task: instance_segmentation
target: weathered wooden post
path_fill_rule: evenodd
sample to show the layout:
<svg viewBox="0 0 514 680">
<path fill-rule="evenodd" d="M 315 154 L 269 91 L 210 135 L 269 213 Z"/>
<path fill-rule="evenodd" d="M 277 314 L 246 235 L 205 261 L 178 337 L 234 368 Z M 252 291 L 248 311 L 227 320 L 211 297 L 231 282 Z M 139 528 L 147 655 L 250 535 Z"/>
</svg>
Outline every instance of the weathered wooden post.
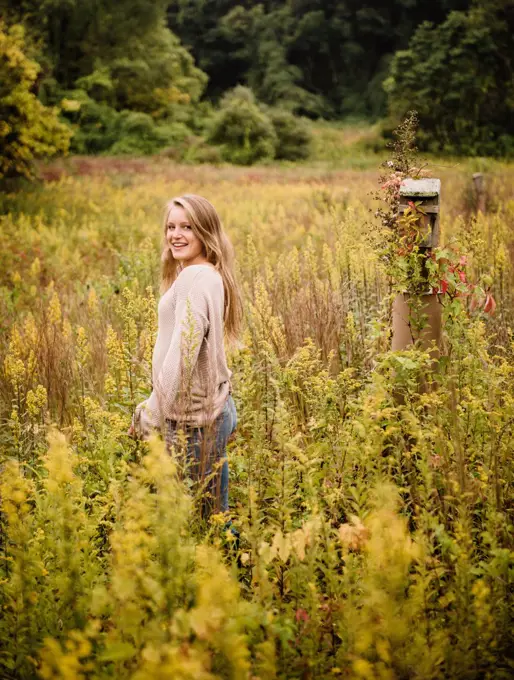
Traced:
<svg viewBox="0 0 514 680">
<path fill-rule="evenodd" d="M 420 294 L 406 291 L 397 295 L 393 303 L 392 324 L 392 351 L 405 349 L 413 344 L 416 340 L 420 340 L 423 348 L 430 348 L 434 342 L 439 346 L 441 331 L 441 306 L 437 294 L 428 289 L 427 280 L 427 290 Z M 404 180 L 400 189 L 400 213 L 404 213 L 410 202 L 419 203 L 424 214 L 420 214 L 418 225 L 422 229 L 423 237 L 420 247 L 427 255 L 439 244 L 439 216 L 441 183 L 439 179 L 423 179 L 415 180 L 411 178 Z M 416 330 L 417 324 L 413 316 L 413 307 L 416 315 L 426 315 L 426 322 L 421 330 Z"/>
<path fill-rule="evenodd" d="M 473 174 L 474 195 L 475 201 L 475 214 L 481 213 L 485 215 L 486 211 L 486 191 L 485 187 L 486 183 L 484 175 L 479 172 Z M 493 235 L 491 223 L 487 223 L 487 238 L 488 250 L 491 251 L 493 239 Z"/>
<path fill-rule="evenodd" d="M 473 181 L 475 193 L 475 198 L 476 212 L 486 213 L 486 202 L 485 183 L 485 179 L 483 174 L 479 172 L 473 174 Z"/>
</svg>

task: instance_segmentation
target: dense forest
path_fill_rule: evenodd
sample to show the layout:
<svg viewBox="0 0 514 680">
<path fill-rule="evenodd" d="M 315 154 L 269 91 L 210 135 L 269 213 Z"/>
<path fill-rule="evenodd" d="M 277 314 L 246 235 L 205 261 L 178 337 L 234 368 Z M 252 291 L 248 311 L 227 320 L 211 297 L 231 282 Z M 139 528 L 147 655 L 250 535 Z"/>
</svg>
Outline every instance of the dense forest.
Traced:
<svg viewBox="0 0 514 680">
<path fill-rule="evenodd" d="M 20 172 L 32 157 L 63 151 L 69 143 L 74 153 L 152 153 L 165 149 L 185 160 L 227 160 L 244 164 L 267 158 L 304 158 L 309 135 L 300 118 L 338 120 L 351 116 L 382 121 L 386 132 L 412 108 L 420 113 L 420 146 L 431 151 L 480 155 L 512 155 L 514 149 L 514 0 L 374 0 L 364 6 L 356 0 L 294 0 L 262 2 L 225 0 L 103 0 L 92 3 L 85 0 L 0 0 L 0 111 L 1 175 Z"/>
<path fill-rule="evenodd" d="M 215 100 L 226 90 L 240 83 L 247 83 L 260 99 L 268 103 L 285 105 L 310 116 L 338 117 L 349 114 L 380 117 L 386 113 L 386 96 L 381 86 L 389 71 L 391 60 L 397 50 L 406 48 L 417 28 L 424 20 L 440 25 L 451 10 L 468 10 L 470 0 L 394 0 L 387 2 L 377 0 L 364 4 L 358 0 L 348 0 L 331 2 L 316 0 L 295 0 L 260 2 L 228 0 L 209 2 L 202 0 L 176 0 L 168 7 L 168 23 L 194 56 L 199 67 L 209 75 L 207 95 Z"/>
</svg>

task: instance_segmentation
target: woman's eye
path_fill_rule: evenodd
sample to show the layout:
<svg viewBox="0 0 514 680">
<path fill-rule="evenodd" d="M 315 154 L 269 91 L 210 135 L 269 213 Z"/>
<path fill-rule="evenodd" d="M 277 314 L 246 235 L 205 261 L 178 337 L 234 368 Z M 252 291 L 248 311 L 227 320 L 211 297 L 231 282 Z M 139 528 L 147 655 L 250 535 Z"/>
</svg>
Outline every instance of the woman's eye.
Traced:
<svg viewBox="0 0 514 680">
<path fill-rule="evenodd" d="M 189 225 L 181 225 L 180 229 L 181 228 L 183 230 L 191 230 L 191 226 Z M 169 224 L 168 226 L 167 224 L 167 229 L 172 231 L 175 230 L 175 225 L 173 224 Z"/>
</svg>

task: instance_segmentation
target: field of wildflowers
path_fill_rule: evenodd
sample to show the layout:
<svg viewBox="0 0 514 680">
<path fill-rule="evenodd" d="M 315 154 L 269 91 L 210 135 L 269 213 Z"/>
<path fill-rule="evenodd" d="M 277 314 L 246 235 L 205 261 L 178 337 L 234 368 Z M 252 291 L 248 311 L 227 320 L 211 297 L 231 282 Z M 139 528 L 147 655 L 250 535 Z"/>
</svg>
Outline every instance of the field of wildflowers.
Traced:
<svg viewBox="0 0 514 680">
<path fill-rule="evenodd" d="M 468 165 L 431 168 L 442 181 L 442 241 L 460 259 L 447 278 L 466 277 L 495 300 L 496 309 L 462 295 L 446 295 L 441 353 L 435 369 L 431 353 L 415 348 L 394 354 L 389 351 L 392 290 L 380 248 L 386 236 L 374 216 L 378 170 L 276 167 L 246 169 L 180 166 L 156 162 L 79 158 L 44 170 L 46 181 L 2 198 L 4 211 L 0 219 L 0 439 L 1 454 L 0 615 L 0 674 L 1 678 L 184 680 L 300 678 L 403 679 L 512 677 L 514 472 L 514 168 L 490 163 L 486 214 L 475 215 Z M 235 245 L 245 301 L 245 331 L 240 346 L 230 350 L 240 427 L 229 449 L 232 533 L 220 514 L 203 520 L 197 508 L 201 489 L 190 488 L 161 445 L 136 443 L 126 435 L 133 407 L 148 395 L 156 316 L 162 211 L 166 199 L 188 191 L 204 195 L 216 205 Z M 420 379 L 432 371 L 432 390 L 419 390 Z"/>
</svg>

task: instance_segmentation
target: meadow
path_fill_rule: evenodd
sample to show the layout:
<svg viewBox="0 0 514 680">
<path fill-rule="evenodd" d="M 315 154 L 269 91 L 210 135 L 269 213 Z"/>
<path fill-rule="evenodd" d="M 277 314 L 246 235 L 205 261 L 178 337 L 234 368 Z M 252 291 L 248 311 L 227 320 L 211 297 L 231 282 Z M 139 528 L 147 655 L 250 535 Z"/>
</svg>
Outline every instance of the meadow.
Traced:
<svg viewBox="0 0 514 680">
<path fill-rule="evenodd" d="M 430 171 L 442 180 L 441 237 L 466 257 L 466 276 L 493 293 L 497 305 L 494 315 L 471 303 L 445 304 L 441 355 L 435 368 L 430 353 L 420 348 L 391 353 L 391 288 L 377 244 L 383 235 L 374 217 L 379 159 L 367 155 L 337 164 L 331 131 L 318 132 L 319 160 L 307 166 L 275 165 L 246 168 L 177 165 L 163 159 L 74 158 L 42 167 L 42 180 L 3 197 L 0 221 L 0 370 L 1 524 L 0 549 L 0 676 L 4 678 L 182 680 L 301 678 L 403 679 L 512 677 L 514 473 L 514 167 L 494 161 L 432 161 Z M 240 425 L 229 448 L 232 533 L 221 514 L 202 519 L 197 509 L 202 490 L 192 487 L 160 443 L 136 443 L 126 435 L 134 406 L 148 395 L 158 296 L 161 225 L 165 200 L 185 192 L 204 194 L 217 207 L 235 247 L 245 303 L 245 329 L 239 345 L 229 350 Z M 487 212 L 475 214 L 470 175 L 479 168 L 487 173 Z M 430 390 L 419 390 L 420 376 L 436 373 Z"/>
</svg>

